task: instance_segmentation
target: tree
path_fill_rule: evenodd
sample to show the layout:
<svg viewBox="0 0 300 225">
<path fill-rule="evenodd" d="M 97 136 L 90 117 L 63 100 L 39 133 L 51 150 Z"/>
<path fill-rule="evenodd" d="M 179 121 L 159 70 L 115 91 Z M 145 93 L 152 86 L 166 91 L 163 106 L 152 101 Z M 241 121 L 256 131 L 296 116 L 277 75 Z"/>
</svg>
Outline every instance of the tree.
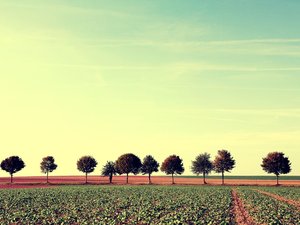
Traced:
<svg viewBox="0 0 300 225">
<path fill-rule="evenodd" d="M 11 177 L 11 183 L 13 183 L 13 174 L 21 170 L 25 167 L 25 164 L 21 158 L 17 156 L 12 156 L 8 158 L 7 158 L 1 162 L 1 169 L 9 173 Z"/>
<path fill-rule="evenodd" d="M 48 180 L 48 176 L 49 172 L 53 172 L 57 167 L 57 164 L 55 164 L 54 159 L 52 156 L 48 156 L 43 158 L 41 164 L 40 162 L 40 166 L 41 172 L 46 174 L 46 179 L 48 184 L 49 183 Z"/>
<path fill-rule="evenodd" d="M 148 174 L 149 185 L 150 183 L 151 185 L 151 174 L 154 172 L 158 172 L 159 164 L 151 155 L 147 155 L 143 160 L 143 161 L 142 165 L 141 170 L 143 174 Z"/>
<path fill-rule="evenodd" d="M 213 168 L 213 165 L 211 161 L 210 160 L 210 154 L 206 153 L 204 153 L 199 155 L 198 155 L 195 160 L 196 161 L 192 161 L 192 166 L 191 168 L 192 172 L 198 175 L 202 173 L 203 175 L 203 183 L 206 184 L 205 176 L 211 172 Z"/>
<path fill-rule="evenodd" d="M 114 174 L 115 176 L 117 172 L 115 167 L 115 163 L 111 161 L 109 161 L 103 166 L 102 171 L 103 172 L 101 172 L 103 176 L 109 176 L 109 182 L 112 183 L 112 179 Z"/>
<path fill-rule="evenodd" d="M 265 171 L 268 173 L 272 173 L 276 175 L 277 185 L 279 185 L 279 175 L 282 174 L 286 174 L 290 172 L 291 170 L 291 164 L 288 158 L 284 156 L 284 153 L 280 152 L 270 152 L 265 159 L 264 157 L 261 165 L 264 171 Z"/>
<path fill-rule="evenodd" d="M 85 182 L 87 185 L 87 174 L 93 172 L 96 166 L 97 166 L 97 162 L 93 157 L 89 156 L 84 156 L 80 158 L 77 162 L 77 167 L 79 171 L 84 172 L 86 177 L 86 182 Z"/>
<path fill-rule="evenodd" d="M 235 166 L 235 161 L 231 155 L 229 151 L 225 150 L 219 150 L 217 155 L 213 163 L 214 169 L 217 173 L 222 173 L 222 185 L 224 185 L 224 172 L 228 172 L 234 168 Z"/>
<path fill-rule="evenodd" d="M 127 153 L 120 156 L 117 160 L 115 164 L 117 172 L 120 174 L 126 174 L 126 182 L 128 185 L 128 175 L 129 173 L 138 174 L 140 171 L 141 165 L 142 167 L 141 160 L 137 156 L 131 153 Z"/>
<path fill-rule="evenodd" d="M 161 166 L 161 171 L 166 173 L 167 175 L 171 174 L 172 176 L 172 184 L 174 184 L 174 174 L 179 174 L 179 175 L 183 173 L 184 171 L 183 163 L 179 156 L 173 155 L 171 155 L 165 159 Z"/>
</svg>

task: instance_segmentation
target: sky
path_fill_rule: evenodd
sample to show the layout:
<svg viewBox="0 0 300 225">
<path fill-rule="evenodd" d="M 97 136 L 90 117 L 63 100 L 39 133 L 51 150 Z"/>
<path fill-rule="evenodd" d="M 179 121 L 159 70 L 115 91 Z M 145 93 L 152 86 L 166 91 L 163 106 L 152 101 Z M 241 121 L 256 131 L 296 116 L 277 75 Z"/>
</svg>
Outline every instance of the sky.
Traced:
<svg viewBox="0 0 300 225">
<path fill-rule="evenodd" d="M 40 1 L 36 0 L 10 1 L 0 0 L 0 161 L 12 155 L 19 155 L 27 166 L 15 176 L 42 175 L 39 168 L 42 157 L 53 155 L 59 167 L 51 175 L 80 175 L 75 163 L 81 156 L 90 155 L 96 158 L 98 165 L 93 175 L 98 175 L 107 160 L 115 161 L 122 153 L 134 153 L 142 159 L 150 153 L 160 163 L 171 154 L 179 155 L 183 160 L 186 175 L 191 175 L 191 162 L 200 153 L 209 152 L 213 160 L 219 149 L 228 149 L 237 162 L 230 175 L 266 175 L 260 166 L 262 159 L 271 151 L 283 151 L 292 163 L 292 175 L 300 175 L 300 18 L 300 0 L 223 0 L 184 1 L 176 0 L 151 1 L 141 0 L 116 1 L 92 0 L 62 0 Z M 6 172 L 0 170 L 0 176 L 8 176 Z"/>
</svg>

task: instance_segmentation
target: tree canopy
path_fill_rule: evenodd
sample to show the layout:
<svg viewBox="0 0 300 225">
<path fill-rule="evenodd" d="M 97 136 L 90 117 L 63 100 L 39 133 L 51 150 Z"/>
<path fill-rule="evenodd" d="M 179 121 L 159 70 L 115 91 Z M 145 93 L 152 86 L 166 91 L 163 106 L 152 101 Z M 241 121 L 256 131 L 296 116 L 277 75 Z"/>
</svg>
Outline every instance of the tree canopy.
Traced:
<svg viewBox="0 0 300 225">
<path fill-rule="evenodd" d="M 159 164 L 153 157 L 154 156 L 148 155 L 143 159 L 143 161 L 142 165 L 141 170 L 143 174 L 148 174 L 149 183 L 151 183 L 151 174 L 154 172 L 158 172 Z"/>
<path fill-rule="evenodd" d="M 117 159 L 115 164 L 117 172 L 120 174 L 126 174 L 127 176 L 126 181 L 128 184 L 128 175 L 129 173 L 138 174 L 142 165 L 140 158 L 135 155 L 131 153 L 127 153 L 122 155 Z"/>
<path fill-rule="evenodd" d="M 235 161 L 231 155 L 229 151 L 225 150 L 220 150 L 219 149 L 218 154 L 215 158 L 214 163 L 213 161 L 214 170 L 218 173 L 222 173 L 222 184 L 224 184 L 224 172 L 228 172 L 232 170 L 235 166 Z"/>
<path fill-rule="evenodd" d="M 112 182 L 113 175 L 116 175 L 117 172 L 115 167 L 115 163 L 111 161 L 109 161 L 103 166 L 101 174 L 104 176 L 109 176 L 109 180 L 111 184 Z"/>
<path fill-rule="evenodd" d="M 43 173 L 47 174 L 47 184 L 48 182 L 48 173 L 53 171 L 57 168 L 57 164 L 55 164 L 55 162 L 54 157 L 50 156 L 48 156 L 43 158 L 41 164 L 40 163 L 40 168 L 42 172 Z"/>
<path fill-rule="evenodd" d="M 264 171 L 265 171 L 268 173 L 272 173 L 276 175 L 277 179 L 277 185 L 279 184 L 278 180 L 278 176 L 281 174 L 286 174 L 290 172 L 291 170 L 291 164 L 288 158 L 284 156 L 284 153 L 280 152 L 270 152 L 265 158 L 264 157 L 261 165 Z"/>
<path fill-rule="evenodd" d="M 179 156 L 175 155 L 171 155 L 165 159 L 161 166 L 161 171 L 166 173 L 167 175 L 171 174 L 172 176 L 172 184 L 174 184 L 174 174 L 182 174 L 184 171 L 183 163 L 181 158 Z"/>
<path fill-rule="evenodd" d="M 199 174 L 203 174 L 203 180 L 204 184 L 206 184 L 205 177 L 205 175 L 209 174 L 213 169 L 213 165 L 210 159 L 210 154 L 206 153 L 204 153 L 199 155 L 198 155 L 194 161 L 192 161 L 192 165 L 191 169 L 193 173 L 199 175 Z"/>
<path fill-rule="evenodd" d="M 87 182 L 87 174 L 93 172 L 96 166 L 97 166 L 97 162 L 93 157 L 89 156 L 84 156 L 80 158 L 77 162 L 77 169 L 82 172 L 86 174 L 86 184 Z"/>
<path fill-rule="evenodd" d="M 1 169 L 9 173 L 11 177 L 11 184 L 13 181 L 13 174 L 21 170 L 25 167 L 25 164 L 23 160 L 18 156 L 11 156 L 11 157 L 4 159 L 1 163 Z"/>
</svg>

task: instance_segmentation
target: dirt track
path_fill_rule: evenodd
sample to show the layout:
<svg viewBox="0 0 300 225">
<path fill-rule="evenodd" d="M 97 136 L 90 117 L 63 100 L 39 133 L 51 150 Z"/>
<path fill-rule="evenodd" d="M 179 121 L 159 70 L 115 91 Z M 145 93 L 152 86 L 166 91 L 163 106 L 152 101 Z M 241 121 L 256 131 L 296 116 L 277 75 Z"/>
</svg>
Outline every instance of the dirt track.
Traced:
<svg viewBox="0 0 300 225">
<path fill-rule="evenodd" d="M 37 187 L 48 187 L 45 184 L 45 177 L 41 176 L 36 176 L 32 177 L 14 177 L 14 185 L 9 185 L 10 180 L 9 177 L 4 177 L 0 178 L 0 188 Z M 50 176 L 49 178 L 50 186 L 56 185 L 67 184 L 85 184 L 85 176 Z M 255 180 L 233 179 L 228 179 L 227 181 L 225 177 L 225 185 L 262 185 L 275 185 L 276 181 L 270 180 Z M 174 178 L 177 185 L 202 185 L 203 183 L 202 178 L 193 178 L 179 177 L 179 176 Z M 148 184 L 148 176 L 129 176 L 129 184 L 138 185 Z M 171 177 L 161 176 L 152 176 L 152 184 L 167 185 L 171 185 Z M 108 184 L 108 177 L 96 176 L 88 176 L 88 183 L 93 184 Z M 281 185 L 288 186 L 300 186 L 300 180 L 280 180 Z M 126 176 L 115 176 L 113 179 L 113 184 L 120 185 L 126 183 Z M 207 185 L 221 185 L 221 179 L 207 179 Z"/>
<path fill-rule="evenodd" d="M 249 214 L 246 209 L 243 202 L 239 197 L 237 194 L 236 190 L 233 188 L 232 192 L 233 206 L 233 212 L 235 219 L 236 224 L 243 225 L 255 225 L 258 223 L 255 223 L 253 219 Z"/>
</svg>

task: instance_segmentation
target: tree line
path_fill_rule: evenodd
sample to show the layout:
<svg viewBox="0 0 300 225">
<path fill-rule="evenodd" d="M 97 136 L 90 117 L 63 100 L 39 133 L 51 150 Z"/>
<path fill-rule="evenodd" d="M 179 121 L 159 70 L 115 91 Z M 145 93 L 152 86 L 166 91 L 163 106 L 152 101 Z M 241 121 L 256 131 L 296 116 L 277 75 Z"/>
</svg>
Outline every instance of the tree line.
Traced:
<svg viewBox="0 0 300 225">
<path fill-rule="evenodd" d="M 171 175 L 172 180 L 172 184 L 174 184 L 174 175 L 181 175 L 184 171 L 183 161 L 178 155 L 170 155 L 162 162 L 161 166 L 151 155 L 147 155 L 142 162 L 139 157 L 131 153 L 127 153 L 120 156 L 115 162 L 109 161 L 104 165 L 101 171 L 101 175 L 109 177 L 109 182 L 112 183 L 113 176 L 125 174 L 126 176 L 126 183 L 128 183 L 128 178 L 130 173 L 135 175 L 141 173 L 144 175 L 148 175 L 149 184 L 151 184 L 151 174 L 159 171 L 159 165 L 161 171 L 168 175 Z M 235 161 L 228 150 L 219 150 L 214 160 L 210 160 L 210 154 L 206 153 L 199 154 L 192 162 L 191 171 L 197 175 L 202 174 L 203 178 L 203 183 L 206 184 L 206 176 L 213 171 L 217 173 L 221 173 L 222 183 L 224 186 L 224 172 L 230 172 L 235 166 Z M 288 158 L 281 152 L 272 152 L 262 159 L 261 168 L 268 173 L 272 173 L 276 175 L 276 184 L 279 185 L 279 174 L 288 174 L 291 170 L 291 164 Z M 1 169 L 9 173 L 10 175 L 10 182 L 13 183 L 13 174 L 21 170 L 25 167 L 24 161 L 18 156 L 12 156 L 5 159 L 1 162 Z M 88 180 L 88 174 L 94 171 L 98 164 L 95 158 L 91 156 L 82 156 L 77 162 L 77 169 L 85 174 L 85 184 Z M 40 164 L 40 168 L 42 173 L 46 174 L 46 182 L 49 184 L 48 175 L 56 169 L 57 169 L 57 165 L 53 156 L 48 156 L 43 158 Z"/>
</svg>

